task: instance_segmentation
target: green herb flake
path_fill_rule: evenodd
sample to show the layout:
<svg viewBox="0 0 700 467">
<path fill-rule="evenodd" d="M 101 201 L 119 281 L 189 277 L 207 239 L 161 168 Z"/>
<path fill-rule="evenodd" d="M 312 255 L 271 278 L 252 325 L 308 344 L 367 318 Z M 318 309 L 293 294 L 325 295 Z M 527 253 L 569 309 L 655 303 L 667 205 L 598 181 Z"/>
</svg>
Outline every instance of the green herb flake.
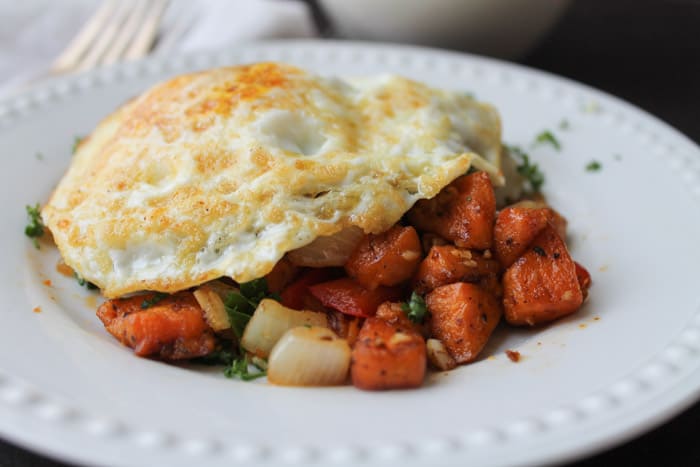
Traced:
<svg viewBox="0 0 700 467">
<path fill-rule="evenodd" d="M 244 381 L 249 381 L 266 376 L 267 372 L 258 368 L 259 372 L 250 372 L 250 362 L 248 357 L 246 354 L 244 357 L 235 359 L 231 363 L 224 371 L 224 375 L 228 378 L 238 378 Z"/>
<path fill-rule="evenodd" d="M 40 207 L 38 203 L 34 206 L 26 205 L 25 207 L 29 220 L 29 221 L 24 230 L 26 236 L 33 239 L 34 246 L 38 249 L 40 248 L 38 238 L 43 236 L 45 232 L 45 225 L 44 225 L 40 215 Z"/>
<path fill-rule="evenodd" d="M 281 301 L 279 294 L 269 292 L 265 277 L 240 284 L 240 291 L 231 292 L 225 297 L 224 302 L 225 309 L 233 332 L 239 342 L 247 324 L 258 305 L 264 298 L 270 298 Z"/>
<path fill-rule="evenodd" d="M 224 349 L 220 349 L 204 356 L 195 358 L 191 360 L 193 363 L 205 365 L 221 365 L 230 366 L 236 357 L 232 351 Z"/>
<path fill-rule="evenodd" d="M 149 298 L 143 300 L 141 304 L 141 309 L 147 309 L 153 306 L 161 301 L 167 297 L 168 297 L 168 293 L 156 292 L 154 295 Z"/>
<path fill-rule="evenodd" d="M 426 319 L 428 312 L 424 299 L 418 294 L 414 291 L 412 294 L 408 303 L 402 303 L 401 306 L 402 310 L 406 313 L 409 319 L 410 320 L 415 323 L 422 323 Z"/>
<path fill-rule="evenodd" d="M 588 101 L 581 106 L 581 110 L 583 113 L 590 114 L 597 114 L 601 112 L 601 108 L 599 103 L 596 101 Z"/>
<path fill-rule="evenodd" d="M 243 333 L 257 305 L 253 303 L 239 292 L 231 292 L 224 298 L 224 307 L 228 317 L 229 323 L 234 334 L 239 343 L 240 343 Z"/>
<path fill-rule="evenodd" d="M 544 174 L 540 170 L 538 164 L 531 162 L 529 155 L 518 146 L 506 146 L 509 152 L 519 163 L 516 167 L 517 172 L 529 183 L 532 192 L 539 192 L 545 180 Z"/>
<path fill-rule="evenodd" d="M 256 307 L 262 299 L 266 298 L 269 293 L 266 279 L 264 277 L 240 284 L 240 293 L 249 300 L 254 307 Z"/>
<path fill-rule="evenodd" d="M 78 274 L 75 270 L 73 274 L 79 285 L 85 287 L 89 290 L 97 290 L 98 288 L 96 285 L 88 281 L 87 281 Z M 143 309 L 143 305 L 142 303 L 142 307 Z"/>
<path fill-rule="evenodd" d="M 593 160 L 587 164 L 585 168 L 587 172 L 596 172 L 601 170 L 602 169 L 602 165 L 599 161 Z"/>
<path fill-rule="evenodd" d="M 79 136 L 75 136 L 72 148 L 72 154 L 75 154 L 78 148 L 82 142 L 83 141 L 85 140 L 85 137 Z"/>
<path fill-rule="evenodd" d="M 43 161 L 44 159 L 44 157 L 43 153 L 39 152 L 38 152 L 36 153 L 35 154 L 35 158 L 40 161 Z"/>
<path fill-rule="evenodd" d="M 613 156 L 616 161 L 620 161 L 622 160 L 622 156 L 619 154 L 614 154 L 614 156 Z"/>
<path fill-rule="evenodd" d="M 534 145 L 551 144 L 557 151 L 561 150 L 561 144 L 552 132 L 548 130 L 544 130 L 536 136 Z"/>
<path fill-rule="evenodd" d="M 559 123 L 558 127 L 559 127 L 560 130 L 565 130 L 563 131 L 570 129 L 570 122 L 566 119 L 562 119 Z"/>
</svg>

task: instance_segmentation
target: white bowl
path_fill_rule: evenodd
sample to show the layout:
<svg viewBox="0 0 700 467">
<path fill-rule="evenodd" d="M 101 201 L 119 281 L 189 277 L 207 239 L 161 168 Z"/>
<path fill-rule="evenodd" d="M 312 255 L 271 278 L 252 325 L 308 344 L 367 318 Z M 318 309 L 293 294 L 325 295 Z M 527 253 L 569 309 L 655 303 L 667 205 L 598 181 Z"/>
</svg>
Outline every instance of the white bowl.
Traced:
<svg viewBox="0 0 700 467">
<path fill-rule="evenodd" d="M 336 35 L 343 38 L 407 43 L 457 49 L 475 53 L 511 59 L 518 58 L 531 49 L 558 20 L 569 4 L 568 0 L 366 0 L 318 0 L 320 6 L 328 18 Z"/>
</svg>

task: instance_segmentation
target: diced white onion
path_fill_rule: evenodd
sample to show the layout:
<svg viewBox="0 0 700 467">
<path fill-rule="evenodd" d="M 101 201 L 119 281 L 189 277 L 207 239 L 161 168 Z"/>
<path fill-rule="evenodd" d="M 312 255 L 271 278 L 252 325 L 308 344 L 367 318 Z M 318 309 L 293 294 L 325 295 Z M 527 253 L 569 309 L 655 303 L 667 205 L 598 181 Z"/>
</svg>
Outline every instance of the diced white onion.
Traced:
<svg viewBox="0 0 700 467">
<path fill-rule="evenodd" d="M 246 327 L 241 342 L 242 346 L 249 352 L 261 358 L 267 358 L 270 352 L 282 335 L 290 329 L 299 326 L 309 326 L 328 327 L 326 314 L 321 312 L 292 310 L 271 299 L 264 299 L 259 304 Z"/>
<path fill-rule="evenodd" d="M 287 256 L 291 262 L 299 266 L 314 267 L 322 267 L 343 266 L 364 236 L 362 229 L 355 226 L 350 226 L 333 235 L 318 237 L 312 242 L 305 246 L 289 252 Z"/>
<path fill-rule="evenodd" d="M 440 340 L 431 338 L 426 341 L 426 350 L 428 359 L 432 365 L 441 370 L 447 371 L 455 368 L 457 364 L 453 357 L 449 353 L 448 351 Z"/>
<path fill-rule="evenodd" d="M 275 384 L 291 386 L 319 386 L 340 385 L 346 382 L 351 360 L 351 350 L 346 340 L 338 337 L 329 329 L 317 327 L 298 327 L 288 330 L 273 348 L 268 361 L 267 380 Z"/>
<path fill-rule="evenodd" d="M 211 285 L 204 284 L 194 291 L 194 297 L 202 308 L 206 322 L 216 333 L 231 328 L 228 316 L 225 309 L 224 303 L 220 295 Z"/>
</svg>

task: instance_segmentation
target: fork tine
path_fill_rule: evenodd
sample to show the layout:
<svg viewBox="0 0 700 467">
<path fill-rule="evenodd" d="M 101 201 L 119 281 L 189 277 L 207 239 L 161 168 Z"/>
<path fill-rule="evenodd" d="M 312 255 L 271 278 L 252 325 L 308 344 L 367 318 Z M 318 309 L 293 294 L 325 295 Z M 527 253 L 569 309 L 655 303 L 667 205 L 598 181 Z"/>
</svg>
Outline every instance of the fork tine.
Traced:
<svg viewBox="0 0 700 467">
<path fill-rule="evenodd" d="M 75 68 L 75 71 L 83 71 L 93 68 L 100 63 L 100 60 L 110 46 L 119 29 L 123 24 L 127 16 L 131 2 L 127 1 L 123 1 L 119 3 L 118 8 L 114 11 L 106 25 L 102 29 L 97 39 L 87 53 Z"/>
<path fill-rule="evenodd" d="M 140 26 L 145 20 L 145 15 L 147 10 L 148 2 L 143 0 L 137 2 L 129 15 L 124 25 L 114 42 L 101 61 L 101 64 L 106 65 L 116 62 L 121 57 L 130 41 L 136 34 Z"/>
<path fill-rule="evenodd" d="M 131 44 L 124 57 L 127 60 L 139 58 L 146 54 L 150 49 L 153 44 L 158 28 L 161 16 L 169 0 L 155 0 L 149 10 L 145 21 L 137 35 Z"/>
<path fill-rule="evenodd" d="M 107 20 L 118 5 L 118 0 L 112 0 L 108 1 L 104 1 L 70 43 L 53 63 L 50 69 L 50 73 L 61 73 L 66 72 L 74 68 L 80 58 L 84 53 Z"/>
<path fill-rule="evenodd" d="M 171 52 L 196 22 L 198 18 L 198 10 L 192 7 L 192 3 L 186 2 L 170 2 L 167 13 L 170 14 L 171 21 L 168 28 L 164 30 L 164 34 L 158 38 L 153 54 L 162 55 Z"/>
</svg>

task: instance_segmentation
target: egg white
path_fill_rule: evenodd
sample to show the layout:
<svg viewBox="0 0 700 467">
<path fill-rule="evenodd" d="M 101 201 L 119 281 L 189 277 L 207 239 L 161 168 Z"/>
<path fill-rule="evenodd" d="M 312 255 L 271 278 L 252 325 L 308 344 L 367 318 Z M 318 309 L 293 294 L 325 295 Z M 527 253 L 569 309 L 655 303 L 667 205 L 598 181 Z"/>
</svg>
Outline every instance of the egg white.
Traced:
<svg viewBox="0 0 700 467">
<path fill-rule="evenodd" d="M 105 119 L 79 148 L 69 169 L 41 213 L 68 265 L 101 288 L 105 296 L 113 297 L 140 290 L 175 292 L 225 275 L 241 283 L 265 275 L 285 253 L 352 225 L 374 233 L 388 229 L 419 199 L 434 197 L 446 184 L 467 171 L 472 164 L 490 172 L 495 183 L 502 183 L 501 166 L 500 119 L 494 108 L 460 93 L 434 89 L 401 77 L 388 75 L 352 81 L 324 78 L 284 64 L 265 63 L 224 68 L 186 75 L 158 84 Z"/>
</svg>

